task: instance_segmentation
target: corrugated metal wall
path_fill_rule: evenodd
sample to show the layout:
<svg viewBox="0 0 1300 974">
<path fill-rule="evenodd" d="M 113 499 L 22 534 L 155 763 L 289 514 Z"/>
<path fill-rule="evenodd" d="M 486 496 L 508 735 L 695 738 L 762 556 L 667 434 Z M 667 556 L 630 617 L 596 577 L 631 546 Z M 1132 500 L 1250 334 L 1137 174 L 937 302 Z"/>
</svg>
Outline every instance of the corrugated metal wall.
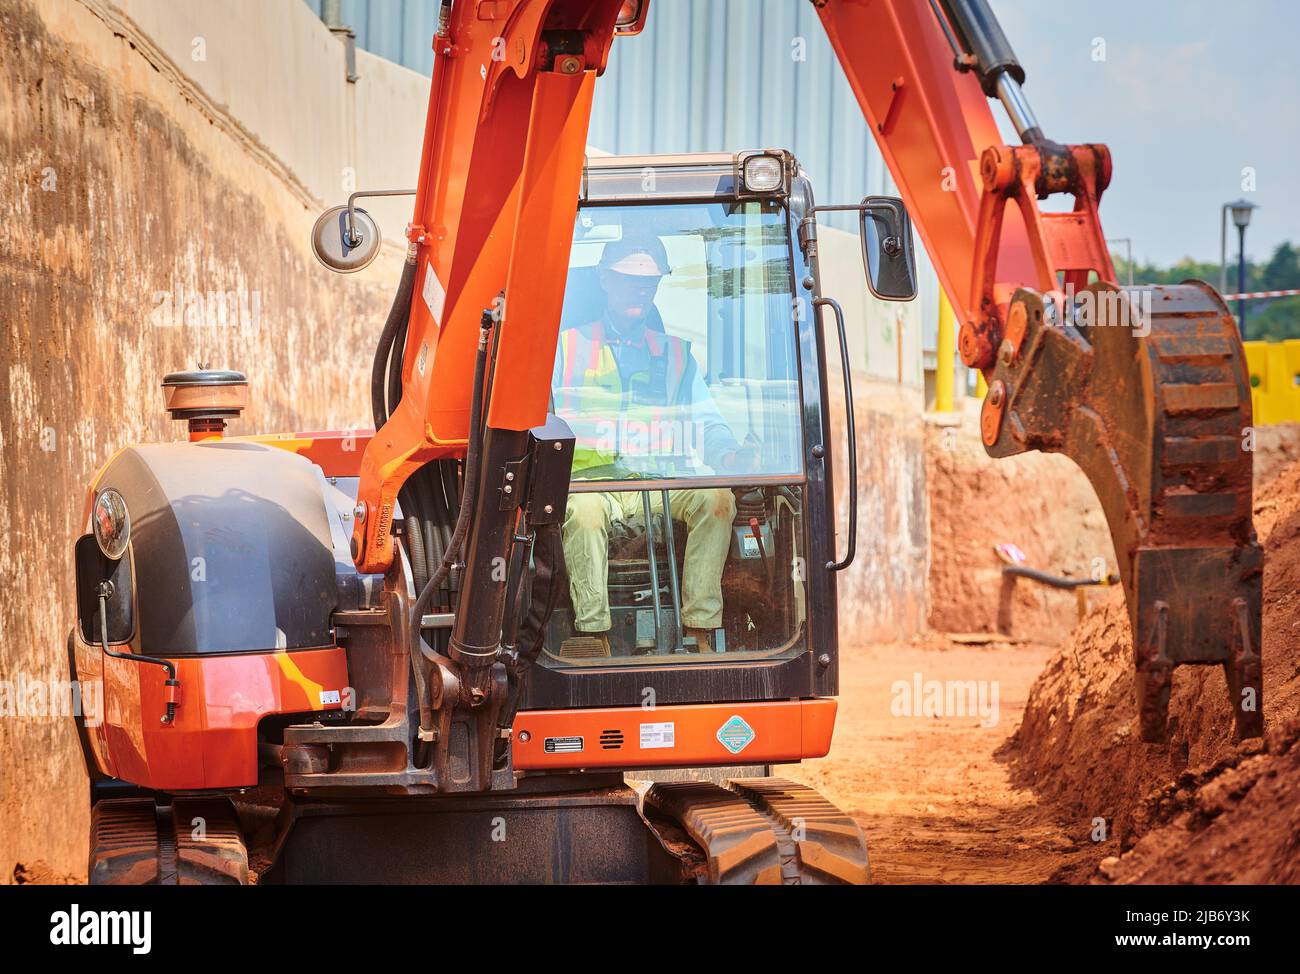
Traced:
<svg viewBox="0 0 1300 974">
<path fill-rule="evenodd" d="M 588 144 L 613 153 L 725 151 L 772 146 L 791 149 L 812 178 L 819 202 L 853 202 L 868 194 L 895 193 L 893 181 L 820 25 L 813 4 L 807 0 L 654 0 L 644 33 L 615 41 L 606 73 L 597 87 Z M 433 61 L 431 42 L 437 15 L 437 0 L 342 0 L 342 22 L 354 28 L 359 46 L 429 75 Z M 937 280 L 923 251 L 918 256 L 923 347 L 934 349 L 937 324 Z M 827 214 L 824 222 L 856 232 L 851 214 Z M 319 16 L 322 0 L 305 0 Z"/>
<path fill-rule="evenodd" d="M 658 0 L 643 35 L 617 40 L 604 81 L 597 89 L 589 142 L 613 152 L 719 151 L 776 146 L 793 149 L 811 175 L 821 201 L 855 201 L 867 193 L 886 193 L 893 184 L 817 19 L 813 4 L 796 0 Z"/>
<path fill-rule="evenodd" d="M 341 0 L 341 22 L 354 30 L 358 47 L 427 75 L 432 73 L 433 61 L 432 40 L 437 20 L 438 0 Z M 323 0 L 304 0 L 318 17 L 322 16 Z"/>
<path fill-rule="evenodd" d="M 794 150 L 813 178 L 820 201 L 855 201 L 865 194 L 891 192 L 892 181 L 816 17 L 814 6 L 806 0 L 653 0 L 651 15 L 642 35 L 615 40 L 608 70 L 598 85 L 588 143 L 613 153 L 720 151 L 777 146 Z M 429 75 L 432 71 L 431 40 L 436 21 L 437 0 L 341 0 L 343 22 L 354 29 L 359 47 Z M 319 17 L 323 0 L 305 0 Z"/>
</svg>

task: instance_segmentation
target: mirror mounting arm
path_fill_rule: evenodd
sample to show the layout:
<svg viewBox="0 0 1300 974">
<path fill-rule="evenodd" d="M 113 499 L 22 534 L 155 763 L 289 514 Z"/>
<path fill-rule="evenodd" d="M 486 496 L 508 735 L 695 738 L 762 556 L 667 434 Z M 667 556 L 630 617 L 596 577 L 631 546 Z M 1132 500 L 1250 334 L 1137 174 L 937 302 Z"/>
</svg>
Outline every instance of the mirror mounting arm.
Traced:
<svg viewBox="0 0 1300 974">
<path fill-rule="evenodd" d="M 357 191 L 350 194 L 348 198 L 347 208 L 346 231 L 349 245 L 355 247 L 361 243 L 361 237 L 357 232 L 354 224 L 355 204 L 357 199 L 365 198 L 416 195 L 417 190 L 379 190 Z"/>
<path fill-rule="evenodd" d="M 107 620 L 107 603 L 114 593 L 114 588 L 111 580 L 102 580 L 99 585 L 98 592 L 101 649 L 104 654 L 114 658 L 163 666 L 166 671 L 165 692 L 166 708 L 161 720 L 162 724 L 169 726 L 174 725 L 176 709 L 179 699 L 180 683 L 177 678 L 175 665 L 170 661 L 150 656 L 127 652 L 115 652 L 109 647 Z"/>
<path fill-rule="evenodd" d="M 814 209 L 801 219 L 798 226 L 798 242 L 801 250 L 807 260 L 812 261 L 816 259 L 818 254 L 817 235 L 817 226 Z"/>
</svg>

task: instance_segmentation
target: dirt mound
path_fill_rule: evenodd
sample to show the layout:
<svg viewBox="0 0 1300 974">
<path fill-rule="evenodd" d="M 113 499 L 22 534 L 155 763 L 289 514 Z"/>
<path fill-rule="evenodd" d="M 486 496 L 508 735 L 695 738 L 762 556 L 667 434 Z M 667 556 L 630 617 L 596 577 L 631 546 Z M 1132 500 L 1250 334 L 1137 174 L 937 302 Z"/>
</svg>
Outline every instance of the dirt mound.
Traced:
<svg viewBox="0 0 1300 974">
<path fill-rule="evenodd" d="M 1123 857 L 1103 859 L 1096 882 L 1177 884 L 1244 883 L 1249 884 L 1300 883 L 1300 806 L 1295 799 L 1300 790 L 1300 722 L 1293 721 L 1287 728 L 1268 737 L 1268 752 L 1223 762 L 1200 774 L 1186 774 L 1148 798 L 1141 809 L 1150 820 L 1150 829 Z"/>
<path fill-rule="evenodd" d="M 1254 480 L 1257 486 L 1270 483 L 1289 465 L 1300 459 L 1300 423 L 1283 423 L 1255 428 L 1253 464 Z"/>
<path fill-rule="evenodd" d="M 1232 807 L 1224 826 L 1241 816 L 1244 842 L 1252 831 L 1268 841 L 1250 817 L 1267 798 L 1267 787 L 1248 806 L 1243 797 L 1255 789 L 1247 784 L 1282 776 L 1294 731 L 1292 724 L 1300 705 L 1300 464 L 1291 464 L 1257 495 L 1255 525 L 1265 543 L 1264 628 L 1262 643 L 1266 741 L 1234 742 L 1225 682 L 1221 667 L 1184 667 L 1176 670 L 1170 704 L 1169 743 L 1145 744 L 1140 740 L 1133 689 L 1132 640 L 1122 594 L 1118 589 L 1080 624 L 1067 643 L 1048 663 L 1032 689 L 1022 724 L 1008 747 L 1018 780 L 1057 804 L 1073 836 L 1093 838 L 1098 858 L 1129 850 L 1152 829 L 1162 829 L 1149 844 L 1177 844 L 1179 830 L 1191 836 L 1198 826 Z M 1131 875 L 1120 868 L 1127 859 L 1106 866 L 1115 878 Z M 1291 859 L 1300 862 L 1295 829 L 1290 831 Z M 1097 821 L 1105 819 L 1105 841 L 1098 841 Z M 1278 828 L 1285 828 L 1286 816 L 1278 815 Z M 1300 787 L 1300 775 L 1290 785 Z"/>
</svg>

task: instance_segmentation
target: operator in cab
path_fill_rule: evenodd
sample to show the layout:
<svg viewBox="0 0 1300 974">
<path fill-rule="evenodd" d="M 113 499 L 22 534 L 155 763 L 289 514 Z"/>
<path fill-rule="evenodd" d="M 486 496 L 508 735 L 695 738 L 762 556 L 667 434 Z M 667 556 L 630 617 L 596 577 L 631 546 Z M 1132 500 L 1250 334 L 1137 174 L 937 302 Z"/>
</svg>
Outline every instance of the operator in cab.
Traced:
<svg viewBox="0 0 1300 974">
<path fill-rule="evenodd" d="M 572 480 L 673 479 L 755 469 L 758 455 L 737 442 L 711 395 L 687 341 L 666 332 L 654 300 L 662 278 L 670 273 L 665 247 L 657 235 L 644 234 L 607 242 L 596 267 L 606 302 L 604 313 L 594 321 L 560 331 L 552 386 L 556 413 L 572 427 L 576 439 Z M 686 526 L 687 536 L 682 577 L 682 624 L 686 643 L 693 638 L 699 653 L 713 652 L 713 632 L 722 626 L 722 574 L 731 540 L 736 501 L 730 488 L 670 489 L 669 516 Z M 578 639 L 596 637 L 609 647 L 608 553 L 611 524 L 643 519 L 643 495 L 635 490 L 570 493 L 562 534 Z M 662 512 L 661 490 L 651 491 L 652 510 Z"/>
</svg>

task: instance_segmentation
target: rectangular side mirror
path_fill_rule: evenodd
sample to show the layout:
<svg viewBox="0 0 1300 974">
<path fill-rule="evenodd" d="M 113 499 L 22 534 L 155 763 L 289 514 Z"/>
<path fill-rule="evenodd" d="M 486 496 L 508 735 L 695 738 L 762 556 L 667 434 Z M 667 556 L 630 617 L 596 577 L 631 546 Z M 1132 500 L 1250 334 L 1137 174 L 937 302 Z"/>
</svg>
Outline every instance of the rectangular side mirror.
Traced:
<svg viewBox="0 0 1300 974">
<path fill-rule="evenodd" d="M 110 645 L 128 642 L 134 634 L 132 569 L 129 550 L 123 557 L 115 561 L 108 558 L 103 554 L 93 534 L 87 534 L 78 540 L 75 547 L 75 565 L 78 623 L 83 640 L 92 645 L 99 645 L 101 640 L 99 593 L 100 582 L 108 581 L 113 593 L 107 598 L 107 621 L 108 641 Z"/>
<path fill-rule="evenodd" d="M 901 199 L 895 197 L 873 196 L 864 199 L 860 205 L 860 235 L 865 269 L 870 290 L 877 298 L 894 301 L 912 300 L 917 292 L 914 252 L 910 218 Z"/>
</svg>

